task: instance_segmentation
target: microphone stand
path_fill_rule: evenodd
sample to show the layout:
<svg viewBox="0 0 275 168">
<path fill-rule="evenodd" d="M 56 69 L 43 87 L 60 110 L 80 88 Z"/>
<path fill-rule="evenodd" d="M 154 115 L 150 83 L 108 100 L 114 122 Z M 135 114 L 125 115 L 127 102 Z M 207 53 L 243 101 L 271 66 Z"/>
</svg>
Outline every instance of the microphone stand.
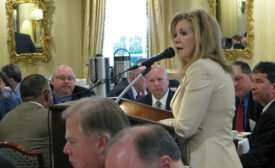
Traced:
<svg viewBox="0 0 275 168">
<path fill-rule="evenodd" d="M 118 104 L 121 99 L 129 90 L 141 77 L 146 75 L 151 69 L 151 64 L 150 66 L 146 66 L 146 69 L 145 69 L 131 82 L 124 90 L 117 98 L 115 102 Z"/>
</svg>

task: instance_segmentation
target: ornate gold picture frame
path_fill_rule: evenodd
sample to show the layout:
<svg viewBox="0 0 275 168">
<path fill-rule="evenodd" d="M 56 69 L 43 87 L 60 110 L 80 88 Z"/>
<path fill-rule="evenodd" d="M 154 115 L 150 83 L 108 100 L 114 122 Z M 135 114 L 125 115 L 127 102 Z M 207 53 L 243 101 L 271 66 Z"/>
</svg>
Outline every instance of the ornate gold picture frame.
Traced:
<svg viewBox="0 0 275 168">
<path fill-rule="evenodd" d="M 246 3 L 245 4 L 245 9 L 247 13 L 247 19 L 246 17 L 247 23 L 247 33 L 246 40 L 247 40 L 246 44 L 247 44 L 245 49 L 244 50 L 238 49 L 224 49 L 224 51 L 225 55 L 228 60 L 233 61 L 237 59 L 238 57 L 251 58 L 253 55 L 254 34 L 253 21 L 253 8 L 254 0 L 247 0 L 242 2 Z M 207 0 L 209 1 L 210 9 L 210 14 L 216 17 L 217 15 L 217 6 L 219 5 L 217 0 Z"/>
<path fill-rule="evenodd" d="M 22 61 L 28 64 L 36 64 L 37 61 L 41 61 L 48 62 L 50 58 L 50 54 L 49 47 L 50 38 L 49 25 L 48 26 L 49 20 L 48 10 L 49 6 L 49 0 L 7 0 L 6 3 L 6 10 L 8 22 L 8 37 L 7 41 L 10 60 L 11 62 L 15 63 L 21 61 Z M 35 44 L 36 50 L 35 52 L 20 52 L 16 49 L 16 45 L 15 34 L 18 30 L 17 31 L 15 20 L 19 16 L 14 16 L 17 14 L 15 10 L 19 5 L 23 4 L 27 4 L 28 3 L 33 3 L 33 6 L 39 6 L 40 14 L 42 18 L 35 20 L 35 16 L 31 16 L 33 17 L 29 20 L 32 20 L 32 24 L 37 23 L 37 21 L 40 21 L 40 29 L 38 44 Z M 34 32 L 38 29 L 36 28 L 32 28 L 34 29 L 29 32 Z M 19 34 L 21 34 L 31 37 L 27 34 L 24 34 L 19 32 Z M 33 38 L 37 38 L 37 36 L 33 34 Z M 20 13 L 25 12 L 20 9 Z M 25 44 L 24 41 L 20 44 Z"/>
</svg>

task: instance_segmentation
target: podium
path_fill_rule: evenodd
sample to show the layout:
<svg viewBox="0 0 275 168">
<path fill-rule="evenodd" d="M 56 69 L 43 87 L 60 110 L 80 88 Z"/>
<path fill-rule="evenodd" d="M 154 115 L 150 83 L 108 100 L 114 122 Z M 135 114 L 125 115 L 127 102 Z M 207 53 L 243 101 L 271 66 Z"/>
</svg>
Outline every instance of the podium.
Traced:
<svg viewBox="0 0 275 168">
<path fill-rule="evenodd" d="M 146 105 L 124 99 L 122 99 L 119 103 L 120 106 L 129 118 L 131 125 L 142 124 L 157 124 L 162 126 L 168 130 L 174 136 L 174 132 L 173 128 L 158 122 L 160 120 L 169 118 L 173 118 L 173 114 L 169 111 L 159 109 Z M 54 163 L 54 167 L 62 168 L 65 167 L 67 168 L 72 167 L 69 162 L 68 160 L 68 156 L 63 153 L 63 149 L 66 142 L 65 137 L 65 122 L 61 117 L 61 113 L 68 107 L 74 103 L 75 103 L 75 101 L 71 101 L 66 103 L 58 104 L 51 106 L 50 109 L 52 112 L 52 133 L 53 145 Z"/>
</svg>

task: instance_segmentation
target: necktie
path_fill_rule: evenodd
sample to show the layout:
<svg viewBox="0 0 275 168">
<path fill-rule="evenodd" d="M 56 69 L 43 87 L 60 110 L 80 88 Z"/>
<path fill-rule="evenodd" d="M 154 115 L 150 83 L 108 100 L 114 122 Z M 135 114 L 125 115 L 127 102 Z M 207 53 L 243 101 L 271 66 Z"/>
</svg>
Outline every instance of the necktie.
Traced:
<svg viewBox="0 0 275 168">
<path fill-rule="evenodd" d="M 145 96 L 145 92 L 143 91 L 142 90 L 140 94 L 142 95 L 140 96 Z"/>
<path fill-rule="evenodd" d="M 158 99 L 155 104 L 156 109 L 157 108 L 160 108 L 161 110 L 162 106 L 162 104 Z"/>
<path fill-rule="evenodd" d="M 243 102 L 244 104 L 243 100 L 240 100 L 240 101 L 239 105 L 237 109 L 236 120 L 235 130 L 239 131 L 237 132 L 242 132 L 243 130 L 244 113 Z"/>
</svg>

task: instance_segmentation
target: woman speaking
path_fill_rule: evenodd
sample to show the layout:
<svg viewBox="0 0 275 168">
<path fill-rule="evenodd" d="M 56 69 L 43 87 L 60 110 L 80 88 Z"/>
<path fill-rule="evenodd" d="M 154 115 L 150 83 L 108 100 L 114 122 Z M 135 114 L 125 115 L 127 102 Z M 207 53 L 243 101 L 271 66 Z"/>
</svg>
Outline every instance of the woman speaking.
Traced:
<svg viewBox="0 0 275 168">
<path fill-rule="evenodd" d="M 232 123 L 235 107 L 234 86 L 230 75 L 232 69 L 225 59 L 221 46 L 221 34 L 219 26 L 215 19 L 203 10 L 196 10 L 189 12 L 176 15 L 172 20 L 170 26 L 171 35 L 178 58 L 181 61 L 184 77 L 171 102 L 171 108 L 175 119 L 160 121 L 166 124 L 173 126 L 175 131 L 180 138 L 185 141 L 188 153 L 187 154 L 188 162 L 192 167 L 199 168 L 240 168 L 242 167 L 233 142 L 232 133 Z"/>
</svg>

